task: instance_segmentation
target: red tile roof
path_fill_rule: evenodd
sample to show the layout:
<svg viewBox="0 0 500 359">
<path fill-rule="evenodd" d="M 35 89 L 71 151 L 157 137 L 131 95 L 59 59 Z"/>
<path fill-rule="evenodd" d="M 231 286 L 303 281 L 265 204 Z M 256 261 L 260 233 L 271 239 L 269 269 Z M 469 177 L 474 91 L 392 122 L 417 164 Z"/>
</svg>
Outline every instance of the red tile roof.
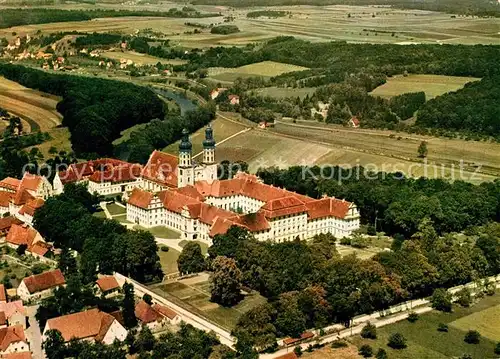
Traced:
<svg viewBox="0 0 500 359">
<path fill-rule="evenodd" d="M 153 198 L 154 197 L 153 193 L 139 189 L 140 188 L 134 188 L 129 198 L 128 203 L 132 205 L 143 209 L 147 209 Z"/>
<path fill-rule="evenodd" d="M 17 218 L 13 216 L 9 216 L 9 217 L 0 218 L 0 231 L 6 231 L 10 229 L 13 224 L 22 224 L 23 222 Z"/>
<path fill-rule="evenodd" d="M 26 245 L 29 252 L 43 256 L 51 249 L 51 245 L 45 243 L 43 239 L 36 230 L 26 225 L 13 224 L 10 229 L 6 237 L 6 242 L 10 243 L 14 245 Z"/>
<path fill-rule="evenodd" d="M 259 211 L 263 213 L 267 218 L 274 218 L 281 217 L 289 215 L 293 215 L 307 212 L 307 208 L 301 200 L 294 196 L 289 196 L 278 199 L 274 199 L 267 202 Z"/>
<path fill-rule="evenodd" d="M 162 315 L 161 315 L 156 311 L 147 303 L 142 300 L 136 305 L 135 310 L 135 316 L 143 323 L 151 323 L 157 321 L 161 321 L 162 319 Z"/>
<path fill-rule="evenodd" d="M 6 296 L 5 286 L 2 284 L 0 284 L 0 302 L 6 302 L 7 299 Z"/>
<path fill-rule="evenodd" d="M 27 172 L 25 172 L 22 179 L 20 184 L 20 188 L 30 190 L 35 192 L 38 188 L 43 179 L 41 176 L 34 175 Z"/>
<path fill-rule="evenodd" d="M 154 151 L 151 155 L 147 163 L 142 172 L 142 177 L 147 179 L 167 186 L 176 188 L 178 184 L 177 171 L 178 163 L 178 159 L 176 156 L 158 151 Z"/>
<path fill-rule="evenodd" d="M 2 354 L 0 358 L 5 359 L 32 359 L 32 357 L 31 352 L 18 352 L 16 353 Z"/>
<path fill-rule="evenodd" d="M 56 329 L 60 331 L 63 337 L 66 342 L 73 338 L 80 339 L 93 339 L 101 342 L 112 324 L 116 319 L 108 313 L 102 312 L 98 309 L 92 309 L 86 311 L 67 315 L 47 320 L 48 329 Z"/>
<path fill-rule="evenodd" d="M 178 315 L 175 311 L 168 307 L 161 305 L 157 304 L 153 304 L 152 308 L 157 312 L 165 317 L 169 318 L 171 320 L 175 319 Z"/>
<path fill-rule="evenodd" d="M 22 300 L 15 300 L 17 301 L 9 302 L 0 302 L 0 311 L 4 313 L 7 319 L 10 319 L 11 316 L 17 312 L 21 314 L 26 316 L 26 311 L 24 306 Z"/>
<path fill-rule="evenodd" d="M 7 319 L 5 313 L 0 311 L 0 325 L 6 325 L 7 323 Z"/>
<path fill-rule="evenodd" d="M 97 279 L 96 283 L 101 291 L 105 292 L 116 289 L 120 287 L 115 277 L 111 275 L 107 276 L 104 276 L 98 279 Z"/>
<path fill-rule="evenodd" d="M 19 214 L 27 214 L 31 216 L 34 216 L 35 211 L 39 208 L 43 206 L 45 202 L 44 200 L 40 198 L 36 198 L 28 202 L 19 210 Z"/>
<path fill-rule="evenodd" d="M 9 177 L 8 177 L 0 181 L 0 188 L 3 188 L 15 191 L 19 186 L 21 182 L 20 180 L 15 178 Z"/>
<path fill-rule="evenodd" d="M 129 166 L 133 164 L 127 162 L 115 159 L 107 158 L 101 158 L 101 159 L 78 163 L 70 165 L 66 171 L 59 172 L 59 177 L 62 183 L 64 184 L 77 181 L 82 180 L 90 176 L 97 171 L 108 171 L 114 168 L 124 166 Z"/>
<path fill-rule="evenodd" d="M 13 198 L 14 198 L 15 194 L 11 192 L 1 191 L 0 192 L 0 207 L 9 207 L 9 204 Z"/>
<path fill-rule="evenodd" d="M 31 194 L 29 193 L 27 189 L 20 188 L 16 193 L 14 198 L 13 203 L 18 206 L 23 205 L 30 201 L 35 199 L 35 197 Z"/>
<path fill-rule="evenodd" d="M 11 344 L 19 342 L 26 342 L 24 331 L 22 325 L 17 325 L 4 328 L 0 328 L 0 350 L 5 351 L 9 346 Z"/>
<path fill-rule="evenodd" d="M 308 210 L 309 219 L 314 219 L 327 217 L 332 216 L 339 218 L 345 218 L 348 213 L 352 203 L 344 200 L 335 199 L 335 198 L 326 197 L 312 202 L 306 203 L 306 206 Z"/>
<path fill-rule="evenodd" d="M 48 289 L 60 286 L 65 284 L 65 279 L 62 273 L 59 269 L 55 269 L 57 270 L 50 271 L 24 278 L 23 281 L 31 294 Z"/>
<path fill-rule="evenodd" d="M 97 183 L 102 183 L 109 182 L 114 183 L 135 181 L 136 179 L 140 178 L 142 170 L 142 166 L 138 164 L 128 164 L 130 165 L 117 167 L 106 171 L 96 171 L 89 177 L 89 181 Z"/>
</svg>

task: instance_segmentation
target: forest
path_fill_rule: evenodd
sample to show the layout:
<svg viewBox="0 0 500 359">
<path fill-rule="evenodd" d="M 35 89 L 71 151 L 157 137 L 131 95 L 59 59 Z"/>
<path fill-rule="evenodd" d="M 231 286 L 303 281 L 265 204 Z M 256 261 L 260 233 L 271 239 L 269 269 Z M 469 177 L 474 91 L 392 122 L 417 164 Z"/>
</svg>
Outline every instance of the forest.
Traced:
<svg viewBox="0 0 500 359">
<path fill-rule="evenodd" d="M 493 1 L 485 0 L 435 0 L 425 1 L 403 0 L 191 0 L 191 4 L 201 4 L 220 5 L 236 7 L 268 6 L 291 5 L 313 5 L 317 6 L 334 5 L 355 5 L 359 6 L 366 5 L 391 5 L 398 8 L 409 9 L 415 9 L 448 12 L 467 15 L 488 16 L 492 16 L 496 17 L 500 16 L 500 10 Z"/>
<path fill-rule="evenodd" d="M 216 26 L 212 27 L 210 32 L 213 34 L 217 34 L 226 35 L 236 33 L 240 31 L 238 27 L 234 25 L 218 25 L 220 26 Z"/>
<path fill-rule="evenodd" d="M 332 323 L 342 323 L 348 325 L 354 316 L 383 310 L 402 301 L 429 296 L 438 288 L 447 288 L 500 273 L 500 224 L 494 223 L 479 230 L 475 241 L 463 241 L 452 235 L 440 237 L 434 229 L 432 221 L 426 218 L 419 225 L 418 230 L 410 240 L 394 242 L 392 251 L 381 252 L 370 259 L 361 259 L 355 255 L 341 256 L 336 249 L 336 239 L 330 234 L 317 235 L 309 242 L 298 240 L 280 243 L 260 242 L 244 229 L 234 226 L 224 235 L 216 236 L 209 250 L 210 259 L 225 257 L 234 260 L 241 274 L 242 285 L 257 291 L 268 298 L 268 302 L 252 309 L 241 317 L 233 333 L 241 341 L 251 341 L 260 351 L 274 347 L 276 339 L 289 336 L 297 339 L 306 329 L 321 328 Z"/>
<path fill-rule="evenodd" d="M 361 167 L 350 169 L 335 167 L 326 168 L 297 166 L 282 170 L 274 168 L 260 170 L 258 174 L 266 183 L 281 187 L 317 198 L 324 194 L 354 202 L 358 207 L 363 223 L 391 235 L 395 235 L 409 238 L 416 233 L 423 219 L 428 218 L 434 222 L 434 227 L 438 234 L 463 231 L 473 226 L 486 224 L 490 221 L 500 221 L 500 181 L 475 185 L 461 181 L 451 182 L 443 179 L 407 178 L 401 173 L 373 173 Z"/>
<path fill-rule="evenodd" d="M 203 14 L 189 7 L 185 7 L 182 9 L 172 8 L 165 12 L 141 10 L 136 11 L 126 10 L 121 10 L 117 11 L 113 10 L 73 10 L 51 9 L 36 8 L 24 9 L 2 9 L 2 15 L 0 18 L 0 28 L 6 28 L 15 26 L 59 22 L 82 21 L 91 20 L 97 18 L 122 17 L 133 16 L 143 16 L 185 18 L 192 18 L 211 17 L 215 15 L 211 14 Z"/>
<path fill-rule="evenodd" d="M 112 154 L 112 141 L 120 136 L 121 131 L 134 125 L 147 122 L 155 118 L 164 118 L 166 109 L 162 101 L 149 89 L 129 83 L 104 79 L 47 73 L 17 65 L 4 64 L 0 66 L 0 75 L 17 82 L 27 87 L 64 97 L 57 105 L 57 109 L 63 116 L 63 125 L 68 127 L 71 133 L 72 148 L 79 157 L 92 157 Z"/>
<path fill-rule="evenodd" d="M 497 97 L 500 92 L 500 70 L 497 65 L 500 61 L 500 46 L 420 45 L 404 46 L 389 44 L 348 44 L 344 42 L 314 43 L 289 37 L 279 37 L 258 48 L 251 45 L 241 48 L 212 48 L 202 54 L 190 53 L 190 63 L 184 67 L 188 72 L 210 67 L 235 67 L 268 60 L 308 67 L 309 70 L 284 74 L 270 79 L 239 79 L 230 91 L 240 95 L 241 100 L 238 110 L 242 113 L 251 113 L 260 110 L 269 110 L 280 113 L 284 116 L 310 118 L 310 109 L 320 101 L 333 105 L 327 122 L 342 123 L 352 116 L 360 118 L 362 127 L 383 128 L 452 136 L 458 133 L 471 138 L 487 138 L 500 139 L 500 102 Z M 438 97 L 427 103 L 422 95 L 404 95 L 389 101 L 373 97 L 369 93 L 378 86 L 386 82 L 387 77 L 397 74 L 428 74 L 479 77 L 483 80 L 466 85 L 464 89 Z M 317 87 L 315 93 L 302 99 L 296 98 L 278 99 L 251 93 L 252 89 L 269 86 L 290 87 Z M 416 125 L 410 126 L 400 122 L 410 117 L 418 109 Z"/>
</svg>

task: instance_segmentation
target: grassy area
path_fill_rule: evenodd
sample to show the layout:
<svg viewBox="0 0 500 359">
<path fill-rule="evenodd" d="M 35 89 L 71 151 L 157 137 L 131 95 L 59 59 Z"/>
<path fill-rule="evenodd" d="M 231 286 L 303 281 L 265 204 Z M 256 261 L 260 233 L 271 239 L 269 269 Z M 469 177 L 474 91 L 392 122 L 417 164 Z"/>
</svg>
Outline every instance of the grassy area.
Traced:
<svg viewBox="0 0 500 359">
<path fill-rule="evenodd" d="M 307 70 L 307 68 L 299 66 L 282 63 L 271 61 L 263 61 L 263 62 L 247 65 L 235 68 L 209 68 L 209 76 L 212 78 L 223 81 L 233 81 L 240 77 L 249 77 L 253 76 L 270 77 L 276 76 L 290 72 Z"/>
<path fill-rule="evenodd" d="M 107 209 L 112 216 L 121 215 L 125 214 L 126 216 L 126 208 L 123 207 L 115 203 L 111 203 L 106 205 Z"/>
<path fill-rule="evenodd" d="M 158 253 L 160 260 L 161 265 L 164 275 L 171 274 L 178 272 L 177 261 L 178 258 L 180 254 L 181 253 L 175 250 L 176 249 L 169 248 L 169 252 L 165 252 L 161 250 L 158 251 Z"/>
<path fill-rule="evenodd" d="M 267 88 L 262 88 L 254 90 L 251 90 L 262 96 L 267 96 L 280 99 L 283 98 L 293 97 L 294 98 L 298 97 L 302 99 L 307 95 L 311 96 L 315 92 L 316 88 L 291 88 L 269 87 L 265 87 Z"/>
<path fill-rule="evenodd" d="M 194 241 L 194 242 L 199 244 L 202 252 L 205 256 L 208 252 L 208 246 L 206 243 L 199 241 Z M 183 240 L 179 242 L 179 246 L 183 248 L 189 242 L 193 242 L 191 241 Z"/>
<path fill-rule="evenodd" d="M 494 341 L 500 341 L 500 327 L 499 323 L 500 315 L 500 304 L 497 305 L 478 312 L 475 312 L 469 315 L 456 320 L 450 323 L 450 325 L 463 331 L 473 330 L 477 330 L 485 337 Z"/>
<path fill-rule="evenodd" d="M 153 288 L 155 292 L 195 313 L 204 317 L 227 329 L 232 330 L 235 326 L 240 316 L 252 308 L 263 303 L 267 300 L 257 293 L 248 294 L 240 303 L 231 308 L 224 308 L 215 303 L 210 302 L 209 284 L 208 280 L 203 280 L 196 282 L 199 278 L 194 278 L 161 285 Z"/>
<path fill-rule="evenodd" d="M 474 318 L 484 320 L 485 316 L 478 317 L 479 313 L 497 307 L 500 303 L 500 295 L 486 297 L 471 308 L 454 307 L 453 313 L 432 312 L 422 315 L 417 322 L 411 323 L 406 320 L 377 329 L 378 338 L 374 340 L 361 339 L 358 335 L 351 340 L 358 347 L 364 344 L 370 344 L 376 351 L 380 348 L 385 348 L 390 359 L 441 359 L 458 357 L 466 353 L 470 354 L 474 358 L 496 358 L 493 351 L 496 342 L 483 336 L 479 344 L 475 345 L 468 344 L 463 341 L 466 331 L 474 326 L 458 328 L 452 323 L 457 320 L 476 314 Z M 408 348 L 401 350 L 393 350 L 386 345 L 389 336 L 397 332 L 401 333 L 408 341 Z M 495 330 L 498 334 L 498 317 L 492 319 L 488 318 L 484 325 L 490 322 L 492 326 L 491 330 Z M 440 332 L 436 329 L 440 323 L 449 324 L 449 332 Z M 482 323 L 473 323 L 477 327 Z"/>
<path fill-rule="evenodd" d="M 127 218 L 126 214 L 121 214 L 123 215 L 119 215 L 113 216 L 113 219 L 123 224 L 130 224 L 133 222 L 129 222 L 127 219 Z"/>
<path fill-rule="evenodd" d="M 185 64 L 187 61 L 176 59 L 165 59 L 152 56 L 131 51 L 122 52 L 120 51 L 108 51 L 103 53 L 102 52 L 102 56 L 110 59 L 119 60 L 124 59 L 131 60 L 135 63 L 141 65 L 155 65 L 159 62 L 163 64 L 180 65 Z"/>
<path fill-rule="evenodd" d="M 412 75 L 405 76 L 399 75 L 388 79 L 388 81 L 371 92 L 372 96 L 377 96 L 385 98 L 389 98 L 406 93 L 424 91 L 428 100 L 446 93 L 456 91 L 462 88 L 467 83 L 480 80 L 481 79 L 470 77 L 444 76 L 440 75 Z"/>
<path fill-rule="evenodd" d="M 139 229 L 143 230 L 148 231 L 156 237 L 171 239 L 173 238 L 175 239 L 180 238 L 180 233 L 163 226 L 159 226 L 150 228 L 145 228 L 141 226 L 137 225 L 133 227 L 135 228 L 133 229 Z"/>
<path fill-rule="evenodd" d="M 105 213 L 102 209 L 101 211 L 94 212 L 93 215 L 94 216 L 100 218 L 107 218 Z"/>
</svg>

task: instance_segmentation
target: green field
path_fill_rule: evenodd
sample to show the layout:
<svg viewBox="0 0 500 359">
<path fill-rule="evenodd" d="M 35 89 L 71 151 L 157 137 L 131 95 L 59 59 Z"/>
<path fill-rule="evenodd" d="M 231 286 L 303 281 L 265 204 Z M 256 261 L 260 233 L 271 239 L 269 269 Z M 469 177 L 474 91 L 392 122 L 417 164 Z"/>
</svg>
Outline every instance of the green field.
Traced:
<svg viewBox="0 0 500 359">
<path fill-rule="evenodd" d="M 275 98 L 281 99 L 283 98 L 294 97 L 294 98 L 298 97 L 302 99 L 306 97 L 307 95 L 311 96 L 315 92 L 316 88 L 284 88 L 272 87 L 263 88 L 254 90 L 251 90 L 262 96 L 269 96 Z"/>
<path fill-rule="evenodd" d="M 230 330 L 234 329 L 239 317 L 247 311 L 260 304 L 264 303 L 266 299 L 257 293 L 247 294 L 242 302 L 230 308 L 224 308 L 210 301 L 210 285 L 208 281 L 208 277 L 203 278 L 197 277 L 187 279 L 171 283 L 153 286 L 151 289 L 158 294 L 191 311 L 205 318 L 226 329 Z"/>
<path fill-rule="evenodd" d="M 398 75 L 388 79 L 388 81 L 371 92 L 371 95 L 385 98 L 389 98 L 406 93 L 424 91 L 428 100 L 446 93 L 456 91 L 462 88 L 467 83 L 480 80 L 481 79 L 470 77 L 444 76 L 440 75 L 416 75 L 412 74 L 407 76 Z"/>
<path fill-rule="evenodd" d="M 169 239 L 175 239 L 180 238 L 180 233 L 163 226 L 158 226 L 150 228 L 145 228 L 141 226 L 137 225 L 133 228 L 148 231 L 154 236 L 157 237 Z"/>
<path fill-rule="evenodd" d="M 113 204 L 108 204 L 106 205 L 107 209 L 112 216 L 114 216 L 126 214 L 126 208 L 115 203 L 111 203 Z"/>
<path fill-rule="evenodd" d="M 466 353 L 472 355 L 472 358 L 496 358 L 493 352 L 496 342 L 485 337 L 487 333 L 483 333 L 480 343 L 476 345 L 464 343 L 463 338 L 468 328 L 458 329 L 454 323 L 463 319 L 469 321 L 473 318 L 487 321 L 474 323 L 478 328 L 489 325 L 489 334 L 493 331 L 498 335 L 498 317 L 488 318 L 484 315 L 480 315 L 484 310 L 488 311 L 492 308 L 497 308 L 500 304 L 500 294 L 490 297 L 486 297 L 470 308 L 454 307 L 453 313 L 432 312 L 421 315 L 417 322 L 411 323 L 406 320 L 377 329 L 377 340 L 362 339 L 358 336 L 352 338 L 352 342 L 359 347 L 364 344 L 368 344 L 372 346 L 375 352 L 380 348 L 385 348 L 390 359 L 438 359 L 457 358 Z M 408 348 L 401 350 L 393 350 L 386 345 L 389 336 L 397 332 L 401 333 L 407 340 Z M 449 332 L 440 332 L 436 329 L 441 322 L 449 325 Z M 467 320 L 471 315 L 475 316 Z"/>
<path fill-rule="evenodd" d="M 178 258 L 180 254 L 181 253 L 176 250 L 171 248 L 169 248 L 168 252 L 165 252 L 161 250 L 158 251 L 158 255 L 160 259 L 162 270 L 165 276 L 166 275 L 176 273 L 178 272 L 177 261 Z"/>
<path fill-rule="evenodd" d="M 449 324 L 452 326 L 463 331 L 472 330 L 477 330 L 485 337 L 494 341 L 500 341 L 500 304 L 483 310 L 482 310 L 456 320 Z"/>
<path fill-rule="evenodd" d="M 214 79 L 229 82 L 234 81 L 239 77 L 251 77 L 255 76 L 266 77 L 272 77 L 291 72 L 307 70 L 307 68 L 299 66 L 282 63 L 271 61 L 262 61 L 264 62 L 255 63 L 235 68 L 209 68 L 208 76 Z"/>
</svg>

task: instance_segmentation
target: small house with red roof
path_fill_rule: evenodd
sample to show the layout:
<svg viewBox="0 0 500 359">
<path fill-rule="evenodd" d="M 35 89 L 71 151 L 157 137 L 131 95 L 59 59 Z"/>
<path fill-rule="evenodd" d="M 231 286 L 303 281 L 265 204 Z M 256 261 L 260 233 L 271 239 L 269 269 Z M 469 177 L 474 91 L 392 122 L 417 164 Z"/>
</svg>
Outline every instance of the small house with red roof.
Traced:
<svg viewBox="0 0 500 359">
<path fill-rule="evenodd" d="M 115 277 L 111 275 L 104 275 L 99 277 L 96 281 L 96 286 L 99 294 L 103 295 L 108 298 L 114 296 L 119 293 L 119 292 L 121 288 L 117 281 Z"/>
<path fill-rule="evenodd" d="M 218 97 L 224 92 L 227 91 L 227 88 L 216 88 L 210 92 L 210 96 L 212 100 L 214 100 Z"/>
<path fill-rule="evenodd" d="M 174 311 L 170 308 L 163 305 L 157 304 L 153 304 L 151 305 L 142 300 L 138 302 L 135 308 L 135 317 L 139 320 L 141 324 L 145 325 L 153 331 L 156 331 L 163 327 L 166 323 L 175 324 L 179 324 L 181 321 L 181 317 Z"/>
<path fill-rule="evenodd" d="M 354 116 L 349 120 L 348 125 L 353 128 L 359 128 L 360 126 L 360 120 L 356 117 Z"/>
<path fill-rule="evenodd" d="M 51 251 L 52 247 L 50 244 L 46 243 L 42 236 L 35 229 L 31 227 L 26 224 L 13 224 L 10 229 L 6 237 L 6 244 L 11 248 L 16 249 L 23 244 L 26 248 L 26 253 L 27 253 L 39 259 L 44 260 L 47 253 Z"/>
<path fill-rule="evenodd" d="M 44 272 L 40 274 L 26 277 L 22 280 L 17 290 L 18 296 L 24 301 L 44 298 L 52 295 L 53 290 L 66 284 L 65 279 L 60 269 L 50 271 Z"/>
<path fill-rule="evenodd" d="M 234 106 L 240 104 L 240 97 L 237 95 L 232 94 L 228 96 L 229 103 Z"/>
<path fill-rule="evenodd" d="M 24 332 L 24 328 L 19 325 L 0 328 L 0 355 L 8 354 L 20 352 L 24 352 L 29 351 L 29 345 Z"/>
<path fill-rule="evenodd" d="M 26 321 L 27 313 L 22 301 L 23 300 L 18 300 L 10 302 L 0 302 L 0 315 L 5 322 L 7 326 L 14 326 L 19 325 L 26 329 L 27 325 L 26 326 Z"/>
</svg>

